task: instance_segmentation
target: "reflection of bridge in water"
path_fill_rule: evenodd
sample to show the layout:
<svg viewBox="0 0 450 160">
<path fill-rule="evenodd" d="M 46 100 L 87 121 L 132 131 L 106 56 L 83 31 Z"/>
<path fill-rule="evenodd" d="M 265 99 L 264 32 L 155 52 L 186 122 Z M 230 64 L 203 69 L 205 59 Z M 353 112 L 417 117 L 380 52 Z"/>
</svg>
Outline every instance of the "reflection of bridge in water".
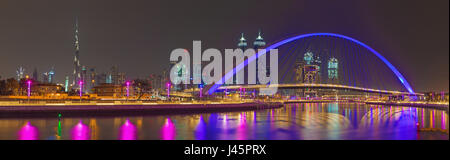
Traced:
<svg viewBox="0 0 450 160">
<path fill-rule="evenodd" d="M 293 104 L 288 106 L 294 107 L 294 110 L 299 109 L 304 110 L 307 114 L 316 113 L 333 113 L 341 116 L 355 128 L 367 128 L 409 125 L 412 126 L 416 126 L 418 129 L 423 128 L 437 128 L 448 131 L 448 112 L 444 110 L 438 110 L 421 108 L 407 107 L 400 107 L 377 105 L 366 105 L 358 103 L 355 103 L 351 105 L 343 105 L 347 107 L 339 107 L 339 103 L 311 103 L 307 104 Z"/>
<path fill-rule="evenodd" d="M 222 86 L 217 89 L 222 90 L 231 90 L 252 89 L 269 88 L 274 87 L 280 89 L 304 89 L 308 88 L 327 89 L 331 89 L 348 90 L 364 92 L 373 93 L 387 94 L 402 95 L 422 95 L 424 94 L 417 93 L 413 93 L 396 91 L 382 90 L 366 88 L 350 86 L 345 85 L 329 84 L 274 84 L 270 85 L 238 85 L 226 86 Z"/>
</svg>

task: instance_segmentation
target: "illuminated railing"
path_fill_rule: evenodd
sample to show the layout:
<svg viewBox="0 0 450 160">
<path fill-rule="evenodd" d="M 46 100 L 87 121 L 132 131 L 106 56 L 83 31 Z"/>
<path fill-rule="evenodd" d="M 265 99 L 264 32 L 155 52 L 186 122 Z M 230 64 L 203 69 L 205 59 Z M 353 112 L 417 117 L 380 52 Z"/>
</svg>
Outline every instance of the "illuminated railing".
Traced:
<svg viewBox="0 0 450 160">
<path fill-rule="evenodd" d="M 386 90 L 382 90 L 366 88 L 350 86 L 334 84 L 273 84 L 269 85 L 242 85 L 222 86 L 217 89 L 225 90 L 223 89 L 232 89 L 230 90 L 244 88 L 249 89 L 270 88 L 274 87 L 275 88 L 323 88 L 340 89 L 344 89 L 361 91 L 368 92 L 382 93 L 389 94 L 399 94 L 410 95 L 412 94 L 408 92 L 392 91 Z M 414 95 L 424 95 L 419 93 L 418 93 L 414 93 Z"/>
</svg>

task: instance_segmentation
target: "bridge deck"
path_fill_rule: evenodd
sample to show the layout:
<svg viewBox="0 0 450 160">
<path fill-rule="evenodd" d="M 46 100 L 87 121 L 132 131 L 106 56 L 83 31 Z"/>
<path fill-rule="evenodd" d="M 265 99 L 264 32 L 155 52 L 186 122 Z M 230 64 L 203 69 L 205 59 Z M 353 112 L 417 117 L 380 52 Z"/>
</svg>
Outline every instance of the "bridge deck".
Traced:
<svg viewBox="0 0 450 160">
<path fill-rule="evenodd" d="M 273 84 L 269 85 L 242 85 L 222 86 L 217 89 L 223 90 L 226 89 L 234 90 L 241 89 L 253 89 L 266 88 L 275 87 L 281 89 L 288 89 L 309 88 L 330 89 L 335 89 L 350 90 L 366 92 L 375 93 L 389 94 L 406 95 L 422 95 L 424 94 L 416 93 L 412 94 L 408 92 L 395 91 L 383 90 L 374 89 L 358 87 L 342 85 L 332 84 Z"/>
</svg>

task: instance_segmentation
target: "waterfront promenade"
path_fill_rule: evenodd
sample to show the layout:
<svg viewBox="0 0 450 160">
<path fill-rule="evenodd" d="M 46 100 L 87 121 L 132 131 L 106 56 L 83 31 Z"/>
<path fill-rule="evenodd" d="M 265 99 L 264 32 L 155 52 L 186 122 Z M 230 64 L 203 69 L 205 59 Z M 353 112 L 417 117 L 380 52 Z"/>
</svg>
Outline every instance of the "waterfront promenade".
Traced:
<svg viewBox="0 0 450 160">
<path fill-rule="evenodd" d="M 54 115 L 60 113 L 67 115 L 97 115 L 120 114 L 180 114 L 191 113 L 214 112 L 242 111 L 249 110 L 270 109 L 275 108 L 279 108 L 283 106 L 283 102 L 207 102 L 199 103 L 201 102 L 185 103 L 164 103 L 120 102 L 109 103 L 92 101 L 93 102 L 81 103 L 74 103 L 70 102 L 64 103 L 40 103 L 28 104 L 0 105 L 0 117 L 5 117 L 19 115 L 30 116 L 41 115 Z"/>
</svg>

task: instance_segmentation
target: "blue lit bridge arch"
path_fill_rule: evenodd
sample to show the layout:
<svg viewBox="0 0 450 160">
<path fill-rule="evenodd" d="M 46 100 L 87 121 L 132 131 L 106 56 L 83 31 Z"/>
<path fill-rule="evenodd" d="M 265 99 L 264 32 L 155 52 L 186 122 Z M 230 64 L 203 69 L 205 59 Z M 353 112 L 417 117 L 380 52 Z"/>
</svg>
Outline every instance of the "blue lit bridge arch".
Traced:
<svg viewBox="0 0 450 160">
<path fill-rule="evenodd" d="M 320 36 L 326 36 L 338 38 L 350 41 L 358 45 L 363 47 L 373 54 L 379 59 L 392 71 L 403 86 L 410 94 L 416 94 L 410 85 L 401 73 L 384 57 L 378 52 L 369 46 L 353 38 L 344 35 L 332 33 L 310 33 L 308 34 L 304 34 L 288 38 L 280 41 L 269 46 L 263 50 L 259 51 L 258 53 L 258 57 L 265 54 L 266 52 L 284 45 L 294 41 L 299 40 L 304 38 Z M 223 83 L 215 83 L 209 90 L 209 94 L 211 94 L 217 90 L 222 84 Z M 228 79 L 233 77 L 233 71 L 228 71 L 221 80 L 228 80 Z M 244 68 L 246 64 L 242 63 L 236 66 L 236 72 Z M 257 58 L 256 55 L 249 58 L 248 57 L 248 62 L 252 62 L 253 61 Z"/>
</svg>

